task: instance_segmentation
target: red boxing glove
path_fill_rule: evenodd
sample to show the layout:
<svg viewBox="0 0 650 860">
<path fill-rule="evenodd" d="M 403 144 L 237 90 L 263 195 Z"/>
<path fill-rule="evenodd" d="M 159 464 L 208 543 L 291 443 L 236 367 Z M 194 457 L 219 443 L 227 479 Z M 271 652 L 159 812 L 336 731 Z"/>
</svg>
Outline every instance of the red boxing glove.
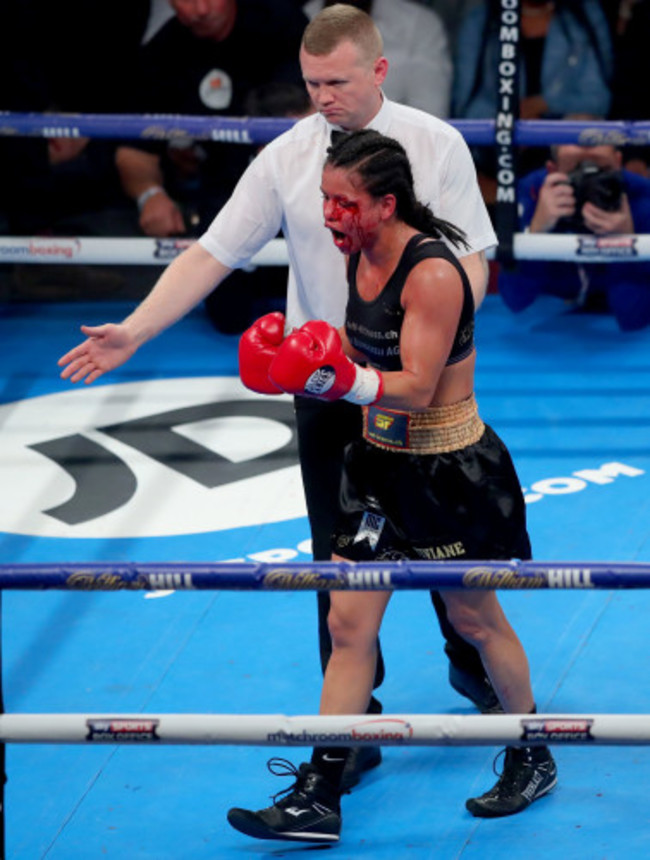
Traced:
<svg viewBox="0 0 650 860">
<path fill-rule="evenodd" d="M 242 334 L 239 343 L 239 369 L 241 380 L 246 387 L 259 393 L 273 395 L 285 392 L 271 381 L 268 374 L 270 366 L 278 351 L 284 339 L 285 318 L 281 312 L 272 312 L 260 318 Z"/>
<path fill-rule="evenodd" d="M 271 363 L 269 376 L 273 383 L 288 393 L 306 396 L 328 401 L 343 399 L 362 405 L 376 402 L 381 396 L 383 387 L 381 374 L 375 370 L 363 368 L 352 361 L 345 355 L 340 336 L 335 328 L 325 321 L 310 321 L 287 337 Z"/>
</svg>

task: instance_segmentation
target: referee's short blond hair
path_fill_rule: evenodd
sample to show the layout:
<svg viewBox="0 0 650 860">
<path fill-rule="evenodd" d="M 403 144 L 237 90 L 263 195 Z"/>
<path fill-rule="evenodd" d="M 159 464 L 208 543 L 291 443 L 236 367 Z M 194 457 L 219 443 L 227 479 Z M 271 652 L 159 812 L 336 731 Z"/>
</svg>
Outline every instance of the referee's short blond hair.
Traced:
<svg viewBox="0 0 650 860">
<path fill-rule="evenodd" d="M 383 39 L 373 20 L 367 13 L 347 4 L 338 3 L 321 10 L 310 22 L 305 29 L 302 40 L 302 47 L 309 55 L 322 56 L 329 54 L 342 42 L 349 41 L 358 47 L 363 58 L 372 63 L 383 55 Z"/>
</svg>

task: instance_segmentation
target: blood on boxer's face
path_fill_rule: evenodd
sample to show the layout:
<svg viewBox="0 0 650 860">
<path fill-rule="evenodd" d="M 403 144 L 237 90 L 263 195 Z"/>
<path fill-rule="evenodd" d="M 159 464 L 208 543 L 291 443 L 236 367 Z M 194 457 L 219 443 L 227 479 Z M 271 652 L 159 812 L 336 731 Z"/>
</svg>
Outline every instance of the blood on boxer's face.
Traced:
<svg viewBox="0 0 650 860">
<path fill-rule="evenodd" d="M 323 210 L 326 228 L 330 230 L 336 247 L 346 255 L 360 251 L 373 243 L 376 236 L 376 230 L 381 220 L 379 202 L 363 189 L 359 175 L 354 171 L 327 165 L 324 169 L 321 189 L 323 197 Z"/>
</svg>

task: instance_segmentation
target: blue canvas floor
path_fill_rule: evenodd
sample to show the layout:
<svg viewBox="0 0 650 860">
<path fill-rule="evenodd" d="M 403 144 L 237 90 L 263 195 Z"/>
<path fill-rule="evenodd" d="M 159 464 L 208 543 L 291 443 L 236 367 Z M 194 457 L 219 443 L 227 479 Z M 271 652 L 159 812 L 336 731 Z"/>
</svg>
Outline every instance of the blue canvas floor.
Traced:
<svg viewBox="0 0 650 860">
<path fill-rule="evenodd" d="M 275 402 L 246 393 L 236 378 L 236 338 L 217 335 L 199 310 L 142 350 L 130 364 L 90 387 L 75 388 L 58 379 L 57 358 L 78 341 L 78 325 L 119 319 L 132 308 L 127 303 L 0 306 L 1 396 L 0 556 L 4 562 L 308 560 L 308 530 L 292 438 L 290 400 Z M 8 746 L 6 800 L 7 856 L 12 860 L 108 858 L 112 860 L 309 857 L 325 852 L 339 860 L 493 860 L 497 859 L 627 860 L 650 856 L 650 754 L 647 747 L 556 747 L 560 780 L 557 790 L 518 817 L 493 821 L 476 821 L 464 810 L 464 800 L 492 785 L 495 748 L 385 748 L 383 765 L 344 801 L 342 843 L 332 848 L 253 842 L 230 829 L 224 817 L 230 805 L 261 807 L 286 784 L 266 772 L 266 759 L 288 750 L 248 747 L 35 745 Z M 131 593 L 5 592 L 3 599 L 4 695 L 7 712 L 80 712 L 317 713 L 319 693 L 314 593 Z M 621 334 L 608 316 L 570 314 L 555 300 L 541 301 L 523 315 L 513 316 L 491 295 L 479 313 L 477 395 L 482 416 L 508 443 L 525 489 L 534 554 L 540 560 L 649 561 L 650 557 L 650 332 Z M 646 591 L 501 592 L 502 603 L 526 647 L 540 712 L 650 713 L 647 622 L 650 596 Z M 380 693 L 386 711 L 394 713 L 473 713 L 448 685 L 441 638 L 426 594 L 399 592 L 392 599 L 382 633 L 388 675 Z M 146 421 L 154 427 L 145 444 L 135 444 L 128 431 Z M 183 455 L 187 444 L 201 455 L 194 470 Z M 265 469 L 251 472 L 246 463 L 263 452 Z M 308 751 L 289 750 L 295 761 Z"/>
</svg>

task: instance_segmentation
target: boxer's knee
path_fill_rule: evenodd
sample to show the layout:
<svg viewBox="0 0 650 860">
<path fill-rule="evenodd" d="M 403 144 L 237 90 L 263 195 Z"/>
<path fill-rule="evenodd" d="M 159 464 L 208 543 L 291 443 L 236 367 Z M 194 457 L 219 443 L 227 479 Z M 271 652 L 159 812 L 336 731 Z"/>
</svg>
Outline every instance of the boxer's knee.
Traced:
<svg viewBox="0 0 650 860">
<path fill-rule="evenodd" d="M 353 648 L 369 652 L 375 649 L 378 632 L 375 625 L 369 624 L 367 619 L 362 612 L 358 612 L 338 606 L 333 600 L 328 617 L 328 624 L 333 650 L 340 648 Z"/>
</svg>

